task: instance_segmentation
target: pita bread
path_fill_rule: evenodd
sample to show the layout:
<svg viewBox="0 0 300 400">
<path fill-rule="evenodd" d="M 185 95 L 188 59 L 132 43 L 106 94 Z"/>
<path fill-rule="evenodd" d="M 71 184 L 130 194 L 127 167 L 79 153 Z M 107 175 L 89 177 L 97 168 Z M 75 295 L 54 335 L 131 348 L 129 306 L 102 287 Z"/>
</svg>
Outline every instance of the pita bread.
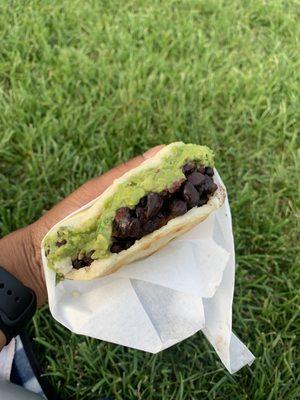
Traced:
<svg viewBox="0 0 300 400">
<path fill-rule="evenodd" d="M 77 270 L 72 268 L 71 259 L 66 259 L 56 263 L 53 268 L 63 274 L 65 278 L 76 280 L 89 280 L 110 274 L 114 272 L 124 265 L 148 256 L 163 247 L 170 241 L 180 235 L 188 231 L 208 217 L 211 213 L 222 205 L 226 196 L 225 190 L 218 183 L 218 188 L 206 204 L 200 207 L 195 207 L 191 209 L 185 214 L 170 220 L 165 226 L 143 237 L 135 242 L 130 248 L 119 253 L 111 253 L 107 258 L 94 260 L 91 265 Z M 61 226 L 72 227 L 78 227 L 86 220 L 92 218 L 98 218 L 104 205 L 106 200 L 117 192 L 120 184 L 142 171 L 146 171 L 160 165 L 164 157 L 169 154 L 174 146 L 182 146 L 183 142 L 176 142 L 165 147 L 161 150 L 152 158 L 145 161 L 139 166 L 131 170 L 118 179 L 113 182 L 111 186 L 96 199 L 54 226 L 42 241 L 42 250 L 44 251 L 44 242 L 48 235 L 53 235 Z"/>
</svg>

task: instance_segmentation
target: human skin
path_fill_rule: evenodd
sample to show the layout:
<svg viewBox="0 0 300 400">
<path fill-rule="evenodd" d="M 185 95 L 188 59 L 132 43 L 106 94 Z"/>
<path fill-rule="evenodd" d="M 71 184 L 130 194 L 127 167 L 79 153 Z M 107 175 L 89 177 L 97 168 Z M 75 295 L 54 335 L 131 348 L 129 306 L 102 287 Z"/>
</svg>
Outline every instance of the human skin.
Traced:
<svg viewBox="0 0 300 400">
<path fill-rule="evenodd" d="M 93 178 L 84 184 L 56 205 L 35 222 L 4 237 L 0 241 L 0 265 L 8 271 L 18 279 L 25 285 L 33 289 L 37 296 L 37 302 L 39 308 L 47 301 L 47 293 L 41 258 L 40 244 L 43 238 L 53 225 L 71 213 L 101 194 L 111 184 L 113 180 L 121 176 L 129 170 L 136 167 L 144 161 L 154 155 L 163 147 L 160 145 L 149 150 L 142 155 L 134 158 L 114 168 L 101 176 Z M 6 343 L 6 338 L 0 329 L 0 351 Z"/>
</svg>

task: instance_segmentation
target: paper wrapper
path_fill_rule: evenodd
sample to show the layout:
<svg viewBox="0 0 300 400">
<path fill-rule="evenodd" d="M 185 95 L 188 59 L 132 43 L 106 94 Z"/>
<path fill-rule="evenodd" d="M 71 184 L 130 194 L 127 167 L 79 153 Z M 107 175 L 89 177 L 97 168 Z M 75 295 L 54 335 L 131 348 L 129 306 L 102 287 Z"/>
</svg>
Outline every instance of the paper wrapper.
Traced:
<svg viewBox="0 0 300 400">
<path fill-rule="evenodd" d="M 47 267 L 47 261 L 42 251 L 50 311 L 56 320 L 73 332 L 129 347 L 153 353 L 163 350 L 187 338 L 201 329 L 230 373 L 234 373 L 242 367 L 253 362 L 254 356 L 232 332 L 232 306 L 234 287 L 235 265 L 234 247 L 229 203 L 227 198 L 225 204 L 207 219 L 192 230 L 171 242 L 156 253 L 144 259 L 123 267 L 118 271 L 108 276 L 90 281 L 79 281 L 65 280 L 56 285 L 55 272 Z M 94 200 L 80 209 L 90 208 Z M 216 180 L 223 184 L 216 172 Z"/>
</svg>

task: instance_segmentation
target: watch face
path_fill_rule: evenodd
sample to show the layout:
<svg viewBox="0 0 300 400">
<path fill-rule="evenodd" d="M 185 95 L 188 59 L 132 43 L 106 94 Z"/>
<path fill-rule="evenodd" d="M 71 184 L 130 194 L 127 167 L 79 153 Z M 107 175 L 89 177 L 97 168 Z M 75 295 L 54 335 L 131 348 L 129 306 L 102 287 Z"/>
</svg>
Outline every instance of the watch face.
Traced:
<svg viewBox="0 0 300 400">
<path fill-rule="evenodd" d="M 25 286 L 17 279 L 5 270 L 4 268 L 0 267 L 0 327 L 5 334 L 8 341 L 22 329 L 32 317 L 36 309 L 36 296 L 33 291 Z"/>
<path fill-rule="evenodd" d="M 12 286 L 13 285 L 6 284 L 0 281 L 0 312 L 3 312 L 9 320 L 14 321 L 18 319 L 20 315 L 24 313 L 28 307 L 32 300 L 32 294 L 26 287 L 21 284 Z"/>
</svg>

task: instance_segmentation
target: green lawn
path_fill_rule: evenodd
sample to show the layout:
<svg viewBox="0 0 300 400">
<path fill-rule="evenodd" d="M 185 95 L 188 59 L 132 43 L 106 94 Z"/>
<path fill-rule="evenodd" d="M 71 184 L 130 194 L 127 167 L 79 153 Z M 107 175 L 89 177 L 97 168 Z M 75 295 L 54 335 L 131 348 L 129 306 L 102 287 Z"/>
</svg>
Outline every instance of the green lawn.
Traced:
<svg viewBox="0 0 300 400">
<path fill-rule="evenodd" d="M 33 329 L 37 346 L 47 374 L 64 399 L 97 399 L 110 396 L 115 399 L 255 399 L 277 399 L 292 400 L 300 398 L 299 331 L 299 254 L 297 250 L 297 201 L 299 206 L 297 139 L 300 128 L 300 3 L 296 1 L 195 1 L 156 0 L 98 1 L 4 1 L 0 5 L 0 232 L 4 235 L 33 221 L 58 201 L 88 179 L 156 144 L 180 140 L 210 145 L 216 153 L 216 164 L 228 188 L 232 209 L 238 267 L 233 315 L 233 329 L 257 357 L 255 363 L 232 376 L 227 372 L 201 332 L 156 356 L 74 335 L 52 320 L 47 307 L 36 315 Z"/>
</svg>

